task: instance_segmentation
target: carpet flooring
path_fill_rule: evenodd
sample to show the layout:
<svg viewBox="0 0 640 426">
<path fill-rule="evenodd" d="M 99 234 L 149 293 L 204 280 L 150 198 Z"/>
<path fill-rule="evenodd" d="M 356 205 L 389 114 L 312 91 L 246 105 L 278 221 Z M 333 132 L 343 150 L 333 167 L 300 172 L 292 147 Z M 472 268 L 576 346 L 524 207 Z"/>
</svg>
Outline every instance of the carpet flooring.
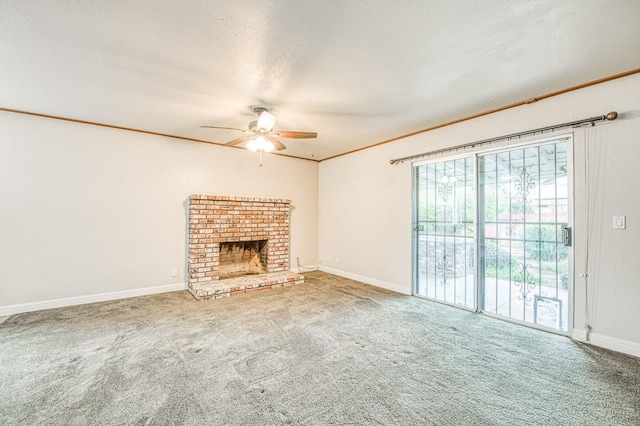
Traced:
<svg viewBox="0 0 640 426">
<path fill-rule="evenodd" d="M 305 284 L 224 299 L 199 302 L 185 291 L 10 316 L 0 324 L 0 425 L 515 425 L 640 425 L 640 359 L 573 342 L 568 338 L 535 330 L 413 297 L 406 296 L 320 272 L 305 273 Z"/>
</svg>

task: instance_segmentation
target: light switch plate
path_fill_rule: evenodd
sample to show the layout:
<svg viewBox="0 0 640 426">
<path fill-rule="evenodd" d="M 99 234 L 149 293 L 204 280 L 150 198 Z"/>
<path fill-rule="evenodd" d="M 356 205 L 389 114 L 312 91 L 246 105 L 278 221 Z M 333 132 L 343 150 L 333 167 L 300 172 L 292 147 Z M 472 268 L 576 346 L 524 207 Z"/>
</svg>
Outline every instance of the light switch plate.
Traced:
<svg viewBox="0 0 640 426">
<path fill-rule="evenodd" d="M 626 229 L 626 216 L 613 216 L 613 228 L 616 229 Z"/>
</svg>

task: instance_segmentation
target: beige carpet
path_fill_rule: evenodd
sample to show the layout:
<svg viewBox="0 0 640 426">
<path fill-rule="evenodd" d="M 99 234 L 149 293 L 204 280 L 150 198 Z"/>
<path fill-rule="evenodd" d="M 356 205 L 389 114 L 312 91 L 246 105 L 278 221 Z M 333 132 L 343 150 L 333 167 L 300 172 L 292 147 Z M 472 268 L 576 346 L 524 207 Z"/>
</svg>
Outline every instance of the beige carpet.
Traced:
<svg viewBox="0 0 640 426">
<path fill-rule="evenodd" d="M 305 274 L 306 284 L 231 298 L 197 303 L 186 291 L 11 316 L 0 325 L 0 425 L 12 425 L 361 425 L 640 425 L 640 359 L 576 343 L 565 338 L 318 272 Z"/>
</svg>

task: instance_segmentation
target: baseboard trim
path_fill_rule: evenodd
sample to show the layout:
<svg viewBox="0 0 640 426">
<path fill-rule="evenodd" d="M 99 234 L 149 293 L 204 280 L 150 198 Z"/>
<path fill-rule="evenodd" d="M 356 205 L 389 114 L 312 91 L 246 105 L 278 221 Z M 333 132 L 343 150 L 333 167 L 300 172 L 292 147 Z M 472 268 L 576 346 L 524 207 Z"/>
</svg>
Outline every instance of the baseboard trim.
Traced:
<svg viewBox="0 0 640 426">
<path fill-rule="evenodd" d="M 320 266 L 319 270 L 335 275 L 351 279 L 399 293 L 407 295 L 411 295 L 411 290 L 392 283 L 344 271 L 324 266 Z"/>
<path fill-rule="evenodd" d="M 587 334 L 586 330 L 582 329 L 573 329 L 572 335 L 571 337 L 575 340 L 582 342 L 586 342 L 587 340 Z"/>
<path fill-rule="evenodd" d="M 590 344 L 619 352 L 640 358 L 640 343 L 625 340 L 617 338 L 596 333 L 589 333 L 589 340 L 587 340 L 587 334 L 585 330 L 575 329 L 574 328 L 572 336 L 574 340 Z"/>
<path fill-rule="evenodd" d="M 0 317 L 12 315 L 20 313 L 78 305 L 99 302 L 129 298 L 160 293 L 184 290 L 186 289 L 186 283 L 179 283 L 177 284 L 172 284 L 120 291 L 73 297 L 34 302 L 28 303 L 0 306 Z"/>
</svg>

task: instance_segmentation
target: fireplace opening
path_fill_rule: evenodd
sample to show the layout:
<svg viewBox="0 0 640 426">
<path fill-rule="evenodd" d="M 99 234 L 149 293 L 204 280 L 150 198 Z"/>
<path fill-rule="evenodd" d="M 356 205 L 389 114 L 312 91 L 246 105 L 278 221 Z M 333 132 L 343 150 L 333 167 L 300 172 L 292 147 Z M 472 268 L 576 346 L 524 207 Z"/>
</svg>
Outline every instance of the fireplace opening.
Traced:
<svg viewBox="0 0 640 426">
<path fill-rule="evenodd" d="M 266 264 L 267 240 L 261 240 L 257 241 L 226 242 L 220 243 L 219 256 L 219 279 L 233 278 L 239 276 L 261 274 L 266 272 Z"/>
</svg>

